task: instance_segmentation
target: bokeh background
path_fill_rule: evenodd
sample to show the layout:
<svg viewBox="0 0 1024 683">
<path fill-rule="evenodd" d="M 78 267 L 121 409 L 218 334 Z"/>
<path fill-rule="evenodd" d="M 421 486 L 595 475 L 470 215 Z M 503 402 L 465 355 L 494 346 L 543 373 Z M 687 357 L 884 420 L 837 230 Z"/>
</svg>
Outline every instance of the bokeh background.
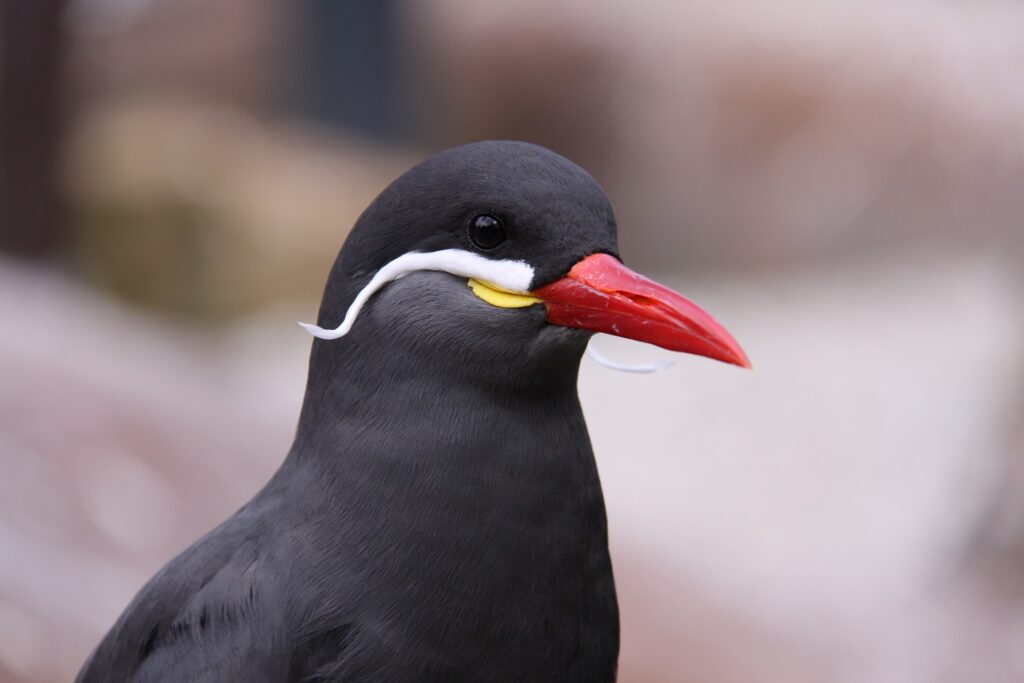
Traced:
<svg viewBox="0 0 1024 683">
<path fill-rule="evenodd" d="M 606 491 L 623 620 L 621 679 L 626 682 L 1008 682 L 1024 680 L 1024 84 L 1024 5 L 1002 1 L 509 0 L 1 0 L 0 22 L 0 682 L 66 682 L 138 588 L 162 563 L 253 495 L 284 457 L 297 419 L 310 340 L 294 322 L 313 319 L 328 267 L 357 214 L 390 179 L 435 150 L 479 138 L 517 138 L 545 144 L 591 170 L 614 200 L 626 263 L 676 286 L 715 313 L 746 347 L 757 369 L 751 374 L 692 357 L 655 376 L 624 375 L 584 361 L 580 385 Z M 665 357 L 659 350 L 599 336 L 594 346 L 621 362 Z"/>
</svg>

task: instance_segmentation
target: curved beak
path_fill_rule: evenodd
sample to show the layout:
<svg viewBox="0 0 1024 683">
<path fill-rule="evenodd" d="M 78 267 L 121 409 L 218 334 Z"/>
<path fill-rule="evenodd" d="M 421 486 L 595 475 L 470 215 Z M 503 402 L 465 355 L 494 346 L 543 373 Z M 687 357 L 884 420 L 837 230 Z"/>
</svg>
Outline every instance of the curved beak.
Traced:
<svg viewBox="0 0 1024 683">
<path fill-rule="evenodd" d="M 611 255 L 595 254 L 580 260 L 564 278 L 533 291 L 532 295 L 542 300 L 547 308 L 547 318 L 550 323 L 610 334 L 653 344 L 669 350 L 699 355 L 746 368 L 752 367 L 745 353 L 728 331 L 706 312 L 687 298 L 629 269 Z"/>
</svg>

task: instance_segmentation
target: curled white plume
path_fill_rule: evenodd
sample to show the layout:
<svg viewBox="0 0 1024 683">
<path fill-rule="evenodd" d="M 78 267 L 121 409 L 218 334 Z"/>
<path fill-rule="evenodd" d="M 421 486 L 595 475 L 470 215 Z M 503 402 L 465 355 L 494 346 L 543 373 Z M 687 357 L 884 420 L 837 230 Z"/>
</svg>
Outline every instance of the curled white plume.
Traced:
<svg viewBox="0 0 1024 683">
<path fill-rule="evenodd" d="M 592 340 L 587 349 L 587 355 L 593 360 L 599 364 L 611 369 L 624 372 L 642 374 L 649 374 L 670 368 L 676 364 L 675 361 L 669 360 L 659 361 L 647 364 L 623 364 L 612 360 L 604 356 L 595 349 Z"/>
<path fill-rule="evenodd" d="M 325 329 L 313 324 L 298 323 L 316 337 L 327 340 L 340 338 L 349 332 L 363 306 L 373 294 L 390 282 L 416 271 L 443 271 L 457 276 L 477 279 L 496 284 L 508 290 L 525 292 L 529 287 L 534 275 L 533 267 L 522 261 L 492 260 L 468 251 L 457 249 L 448 249 L 432 252 L 412 252 L 404 254 L 383 266 L 356 296 L 338 327 L 331 329 Z"/>
</svg>

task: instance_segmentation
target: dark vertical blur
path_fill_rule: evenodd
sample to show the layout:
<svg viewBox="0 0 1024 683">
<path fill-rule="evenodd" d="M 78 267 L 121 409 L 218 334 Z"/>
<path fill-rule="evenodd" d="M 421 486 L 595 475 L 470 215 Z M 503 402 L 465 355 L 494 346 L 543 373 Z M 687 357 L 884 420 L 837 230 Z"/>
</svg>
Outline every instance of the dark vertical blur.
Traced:
<svg viewBox="0 0 1024 683">
<path fill-rule="evenodd" d="M 59 243 L 61 235 L 61 204 L 58 183 L 58 153 L 62 129 L 61 103 L 62 41 L 60 19 L 65 0 L 0 0 L 0 250 L 28 256 L 41 256 L 52 252 Z"/>
<path fill-rule="evenodd" d="M 329 0 L 303 0 L 300 4 L 294 81 L 300 111 L 329 126 L 380 140 L 401 140 L 409 130 L 408 122 L 403 113 L 403 82 L 400 65 L 402 1 L 398 0 L 348 0 L 344 2 Z"/>
</svg>

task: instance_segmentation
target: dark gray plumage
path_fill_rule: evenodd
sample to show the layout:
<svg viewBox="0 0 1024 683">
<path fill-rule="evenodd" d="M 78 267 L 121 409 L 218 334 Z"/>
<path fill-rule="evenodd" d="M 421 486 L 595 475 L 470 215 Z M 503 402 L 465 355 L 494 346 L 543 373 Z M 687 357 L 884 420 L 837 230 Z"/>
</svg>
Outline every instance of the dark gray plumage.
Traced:
<svg viewBox="0 0 1024 683">
<path fill-rule="evenodd" d="M 590 333 L 546 323 L 543 307 L 497 308 L 476 297 L 461 277 L 421 271 L 392 282 L 372 297 L 347 337 L 313 343 L 307 388 L 294 445 L 273 479 L 242 509 L 165 566 L 138 594 L 81 670 L 79 683 L 182 681 L 614 681 L 618 649 L 618 618 L 601 488 L 576 391 L 578 364 Z M 329 276 L 318 321 L 325 326 L 337 326 L 352 299 L 382 265 L 407 252 L 473 248 L 466 236 L 466 221 L 484 211 L 502 216 L 510 236 L 492 257 L 525 260 L 536 268 L 532 289 L 557 279 L 588 253 L 617 253 L 614 217 L 605 195 L 588 174 L 549 150 L 523 143 L 487 142 L 460 147 L 433 157 L 398 179 L 371 204 L 352 231 Z"/>
</svg>

